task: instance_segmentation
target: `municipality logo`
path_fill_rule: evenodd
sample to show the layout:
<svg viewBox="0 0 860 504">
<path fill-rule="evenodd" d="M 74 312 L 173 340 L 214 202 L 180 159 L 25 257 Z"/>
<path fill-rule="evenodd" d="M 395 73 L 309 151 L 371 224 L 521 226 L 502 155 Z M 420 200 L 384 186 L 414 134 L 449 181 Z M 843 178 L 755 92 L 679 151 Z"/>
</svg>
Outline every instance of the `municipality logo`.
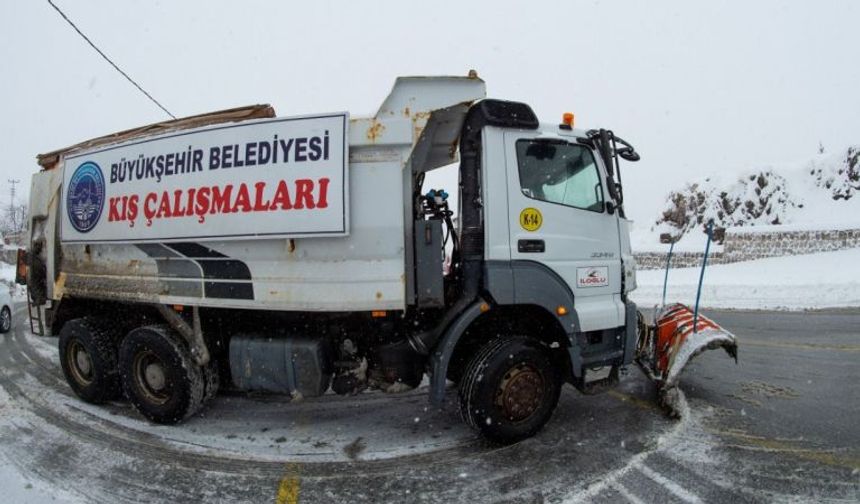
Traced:
<svg viewBox="0 0 860 504">
<path fill-rule="evenodd" d="M 98 222 L 103 210 L 105 199 L 105 181 L 100 167 L 92 161 L 87 161 L 78 166 L 71 178 L 67 192 L 67 213 L 72 226 L 81 233 L 86 233 L 93 229 Z"/>
</svg>

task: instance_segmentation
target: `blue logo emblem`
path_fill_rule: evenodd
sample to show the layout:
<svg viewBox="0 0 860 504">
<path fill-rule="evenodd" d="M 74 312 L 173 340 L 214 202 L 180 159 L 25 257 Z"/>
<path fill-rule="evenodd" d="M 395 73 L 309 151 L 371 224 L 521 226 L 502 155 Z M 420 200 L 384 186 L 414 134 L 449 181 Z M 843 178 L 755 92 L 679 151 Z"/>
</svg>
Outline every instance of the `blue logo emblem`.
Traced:
<svg viewBox="0 0 860 504">
<path fill-rule="evenodd" d="M 68 217 L 73 227 L 81 233 L 87 233 L 95 227 L 102 213 L 105 200 L 105 179 L 99 166 L 90 160 L 81 164 L 75 171 L 70 180 L 66 200 Z"/>
</svg>

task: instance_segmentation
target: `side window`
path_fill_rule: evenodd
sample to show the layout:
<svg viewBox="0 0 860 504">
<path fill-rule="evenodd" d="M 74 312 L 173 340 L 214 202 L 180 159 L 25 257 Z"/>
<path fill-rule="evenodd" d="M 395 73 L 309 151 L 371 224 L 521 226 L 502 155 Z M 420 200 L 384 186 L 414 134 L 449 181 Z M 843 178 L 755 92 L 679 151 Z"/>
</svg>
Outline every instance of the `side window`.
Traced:
<svg viewBox="0 0 860 504">
<path fill-rule="evenodd" d="M 591 150 L 581 145 L 522 139 L 517 141 L 516 145 L 520 183 L 523 194 L 530 198 L 597 212 L 603 212 L 605 207 L 601 178 Z"/>
</svg>

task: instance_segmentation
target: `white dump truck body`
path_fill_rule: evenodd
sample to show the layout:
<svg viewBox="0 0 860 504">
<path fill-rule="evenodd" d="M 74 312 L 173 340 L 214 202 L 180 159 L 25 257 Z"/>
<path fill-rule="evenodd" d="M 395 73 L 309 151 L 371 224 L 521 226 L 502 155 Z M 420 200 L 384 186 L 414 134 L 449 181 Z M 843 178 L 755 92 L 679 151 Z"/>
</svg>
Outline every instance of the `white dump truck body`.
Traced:
<svg viewBox="0 0 860 504">
<path fill-rule="evenodd" d="M 153 135 L 150 130 L 115 141 L 90 142 L 59 152 L 42 164 L 46 169 L 34 176 L 31 194 L 34 241 L 42 236 L 47 246 L 48 300 L 69 296 L 152 303 L 292 311 L 347 311 L 405 309 L 412 272 L 410 265 L 411 211 L 404 199 L 412 197 L 412 174 L 455 162 L 457 140 L 470 103 L 485 96 L 484 82 L 476 78 L 407 78 L 400 78 L 374 117 L 355 118 L 344 112 L 297 117 L 252 119 L 169 131 Z"/>
<path fill-rule="evenodd" d="M 270 106 L 253 106 L 165 122 L 90 140 L 37 158 L 43 169 L 32 178 L 29 249 L 19 256 L 19 282 L 26 281 L 31 315 L 58 337 L 60 364 L 69 386 L 84 402 L 97 403 L 125 398 L 146 418 L 162 424 L 180 423 L 204 406 L 229 379 L 237 390 L 285 393 L 295 397 L 358 393 L 369 387 L 392 391 L 417 387 L 429 371 L 431 402 L 444 402 L 451 381 L 457 383 L 461 416 L 489 439 L 508 443 L 534 435 L 551 418 L 563 382 L 589 393 L 618 381 L 622 367 L 637 361 L 656 382 L 664 404 L 673 399 L 678 374 L 694 354 L 720 346 L 736 357 L 736 339 L 688 307 L 672 307 L 647 328 L 628 294 L 635 286 L 634 265 L 623 204 L 619 159 L 638 161 L 634 147 L 608 130 L 574 130 L 572 113 L 563 115 L 561 124 L 541 123 L 527 103 L 485 98 L 485 84 L 471 72 L 469 77 L 400 78 L 374 117 L 356 118 L 343 111 L 277 119 Z M 423 186 L 425 172 L 458 160 L 458 215 L 450 208 L 448 190 Z"/>
</svg>

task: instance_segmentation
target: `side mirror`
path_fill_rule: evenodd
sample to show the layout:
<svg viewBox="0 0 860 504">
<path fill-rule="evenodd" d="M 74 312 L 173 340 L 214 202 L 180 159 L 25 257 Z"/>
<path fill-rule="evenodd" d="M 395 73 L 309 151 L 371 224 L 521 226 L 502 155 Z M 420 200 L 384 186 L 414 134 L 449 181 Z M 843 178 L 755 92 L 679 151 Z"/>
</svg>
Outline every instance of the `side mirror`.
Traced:
<svg viewBox="0 0 860 504">
<path fill-rule="evenodd" d="M 617 155 L 622 158 L 630 162 L 636 162 L 641 159 L 639 154 L 631 147 L 623 147 L 616 150 Z"/>
</svg>

